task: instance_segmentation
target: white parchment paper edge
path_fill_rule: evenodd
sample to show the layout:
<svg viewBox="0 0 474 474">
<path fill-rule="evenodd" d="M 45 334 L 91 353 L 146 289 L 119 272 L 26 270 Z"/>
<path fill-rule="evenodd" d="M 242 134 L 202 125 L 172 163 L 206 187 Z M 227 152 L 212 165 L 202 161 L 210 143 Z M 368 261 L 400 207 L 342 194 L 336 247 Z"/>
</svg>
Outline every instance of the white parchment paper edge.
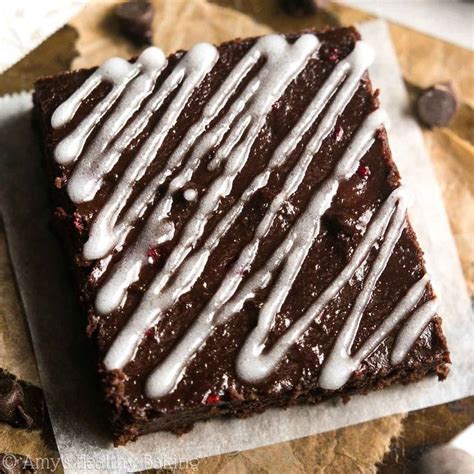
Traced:
<svg viewBox="0 0 474 474">
<path fill-rule="evenodd" d="M 393 155 L 406 184 L 413 192 L 415 200 L 410 211 L 411 219 L 426 254 L 427 264 L 440 300 L 445 330 L 452 354 L 453 366 L 449 377 L 443 384 L 432 378 L 405 387 L 394 387 L 364 396 L 355 396 L 347 406 L 335 400 L 316 406 L 293 407 L 286 410 L 271 410 L 246 420 L 230 419 L 200 423 L 189 433 L 180 437 L 167 433 L 147 435 L 124 447 L 113 448 L 108 440 L 106 430 L 100 423 L 99 405 L 86 369 L 82 369 L 84 348 L 78 323 L 77 304 L 71 290 L 68 274 L 60 248 L 47 226 L 48 217 L 46 187 L 39 163 L 38 146 L 30 128 L 31 95 L 26 93 L 0 99 L 0 178 L 4 181 L 0 189 L 1 207 L 15 272 L 30 328 L 53 428 L 66 472 L 101 470 L 119 470 L 134 471 L 189 461 L 201 457 L 254 448 L 334 429 L 397 413 L 414 410 L 468 396 L 474 393 L 471 340 L 473 332 L 472 312 L 458 257 L 441 196 L 423 141 L 419 127 L 408 112 L 408 100 L 386 24 L 382 21 L 373 21 L 360 26 L 363 37 L 376 50 L 376 61 L 370 72 L 374 85 L 381 88 L 381 101 L 389 116 L 391 124 L 389 134 Z"/>
<path fill-rule="evenodd" d="M 86 5 L 88 0 L 44 0 L 40 2 L 32 0 L 23 0 L 19 2 L 3 2 L 0 18 L 0 44 L 2 44 L 2 56 L 0 60 L 0 73 L 15 65 L 34 49 L 61 28 Z"/>
</svg>

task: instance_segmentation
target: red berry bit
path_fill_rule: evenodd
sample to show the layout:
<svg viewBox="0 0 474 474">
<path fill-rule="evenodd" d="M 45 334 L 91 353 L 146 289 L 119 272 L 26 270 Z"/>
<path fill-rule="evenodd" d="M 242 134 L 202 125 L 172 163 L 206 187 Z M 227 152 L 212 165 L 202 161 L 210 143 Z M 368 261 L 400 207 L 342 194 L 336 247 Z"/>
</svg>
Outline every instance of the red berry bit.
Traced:
<svg viewBox="0 0 474 474">
<path fill-rule="evenodd" d="M 243 269 L 239 271 L 239 275 L 243 277 L 246 277 L 249 273 L 249 269 L 245 268 L 247 269 Z"/>
<path fill-rule="evenodd" d="M 156 334 L 155 329 L 155 327 L 150 327 L 145 333 L 145 337 L 148 339 L 154 339 Z"/>
<path fill-rule="evenodd" d="M 344 134 L 344 130 L 343 129 L 339 124 L 335 129 L 334 134 L 334 138 L 336 143 L 340 142 Z"/>
<path fill-rule="evenodd" d="M 339 51 L 337 48 L 333 48 L 330 52 L 328 56 L 328 58 L 331 62 L 335 62 L 338 61 L 339 57 Z"/>
<path fill-rule="evenodd" d="M 156 264 L 160 261 L 161 255 L 160 251 L 158 247 L 150 247 L 147 252 L 148 262 L 151 264 Z"/>
<path fill-rule="evenodd" d="M 221 400 L 219 394 L 214 393 L 210 393 L 205 399 L 205 403 L 209 405 L 215 405 L 219 403 L 220 403 Z"/>
<path fill-rule="evenodd" d="M 77 231 L 81 234 L 84 232 L 85 228 L 84 223 L 82 217 L 78 212 L 74 212 L 73 217 L 73 224 Z"/>
<path fill-rule="evenodd" d="M 368 166 L 360 165 L 357 170 L 357 174 L 361 177 L 367 177 L 371 174 L 370 170 Z"/>
<path fill-rule="evenodd" d="M 335 63 L 339 61 L 341 55 L 341 51 L 336 47 L 330 45 L 326 43 L 327 44 L 323 44 L 319 51 L 319 57 L 323 60 L 329 61 Z"/>
</svg>

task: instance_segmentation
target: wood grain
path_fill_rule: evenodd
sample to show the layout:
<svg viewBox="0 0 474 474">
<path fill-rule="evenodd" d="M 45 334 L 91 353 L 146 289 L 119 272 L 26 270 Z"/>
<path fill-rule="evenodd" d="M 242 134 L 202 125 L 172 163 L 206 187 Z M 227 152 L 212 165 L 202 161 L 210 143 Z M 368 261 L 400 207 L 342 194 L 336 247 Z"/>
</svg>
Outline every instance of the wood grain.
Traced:
<svg viewBox="0 0 474 474">
<path fill-rule="evenodd" d="M 3 95 L 32 89 L 35 81 L 40 77 L 56 74 L 65 70 L 69 69 L 72 60 L 77 54 L 75 47 L 75 43 L 78 37 L 77 31 L 69 25 L 66 25 L 13 66 L 0 75 L 0 96 Z"/>
</svg>

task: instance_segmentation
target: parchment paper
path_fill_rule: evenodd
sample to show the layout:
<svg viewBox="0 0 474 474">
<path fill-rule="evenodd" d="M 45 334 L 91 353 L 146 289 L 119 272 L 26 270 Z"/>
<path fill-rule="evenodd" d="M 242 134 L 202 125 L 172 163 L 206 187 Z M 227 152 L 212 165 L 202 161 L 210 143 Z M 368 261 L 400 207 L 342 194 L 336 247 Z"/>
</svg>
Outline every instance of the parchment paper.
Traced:
<svg viewBox="0 0 474 474">
<path fill-rule="evenodd" d="M 27 325 L 18 299 L 12 270 L 10 265 L 3 225 L 0 221 L 0 365 L 20 378 L 34 384 L 39 385 L 40 381 L 30 340 Z M 11 452 L 32 457 L 42 457 L 47 458 L 58 456 L 46 441 L 43 431 L 22 429 L 15 428 L 5 423 L 0 423 L 0 452 Z"/>
<path fill-rule="evenodd" d="M 390 136 L 393 153 L 408 186 L 414 190 L 416 198 L 410 214 L 425 251 L 436 289 L 440 297 L 445 329 L 452 353 L 454 369 L 444 384 L 431 379 L 410 386 L 396 387 L 363 397 L 354 397 L 348 406 L 338 402 L 330 402 L 314 407 L 294 407 L 285 411 L 273 410 L 246 420 L 219 420 L 198 424 L 192 432 L 179 438 L 167 433 L 148 435 L 125 447 L 110 448 L 105 431 L 99 424 L 95 394 L 83 363 L 83 343 L 80 336 L 76 302 L 71 292 L 69 280 L 62 253 L 47 227 L 46 188 L 39 165 L 38 147 L 29 130 L 31 98 L 25 94 L 11 98 L 0 99 L 0 175 L 4 182 L 1 187 L 2 211 L 9 240 L 11 254 L 33 339 L 43 386 L 46 392 L 49 410 L 58 445 L 66 472 L 94 468 L 137 470 L 179 462 L 226 452 L 247 449 L 296 438 L 404 411 L 412 410 L 470 395 L 474 392 L 471 344 L 472 325 L 469 302 L 458 259 L 437 184 L 426 153 L 418 126 L 406 112 L 408 102 L 386 27 L 383 23 L 377 22 L 362 27 L 363 36 L 376 49 L 378 62 L 372 69 L 374 84 L 382 88 L 382 102 L 392 121 Z"/>
</svg>

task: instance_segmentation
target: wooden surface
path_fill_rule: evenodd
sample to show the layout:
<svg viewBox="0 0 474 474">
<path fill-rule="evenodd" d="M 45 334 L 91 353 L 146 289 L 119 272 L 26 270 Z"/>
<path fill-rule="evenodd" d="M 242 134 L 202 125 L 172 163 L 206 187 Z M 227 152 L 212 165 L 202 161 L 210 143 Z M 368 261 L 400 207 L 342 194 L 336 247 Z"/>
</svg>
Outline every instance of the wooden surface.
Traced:
<svg viewBox="0 0 474 474">
<path fill-rule="evenodd" d="M 449 442 L 455 436 L 474 421 L 474 396 L 447 404 L 412 412 L 402 422 L 403 427 L 401 435 L 393 440 L 390 451 L 386 454 L 382 462 L 378 467 L 378 473 L 415 473 L 417 461 L 422 454 L 435 446 Z"/>
<path fill-rule="evenodd" d="M 412 472 L 416 460 L 422 452 L 435 445 L 446 442 L 474 420 L 474 397 L 460 401 L 411 413 L 402 422 L 401 434 L 392 440 L 390 451 L 386 454 L 378 468 L 379 472 Z M 0 76 L 0 95 L 31 89 L 35 78 L 68 69 L 73 59 L 77 57 L 76 44 L 78 33 L 73 27 L 66 26 L 13 67 Z M 453 156 L 457 154 L 464 160 L 474 141 L 473 112 L 474 94 L 472 90 L 472 71 L 467 75 L 465 71 L 455 77 L 463 101 L 460 112 L 450 128 L 433 132 L 425 130 L 425 138 L 432 155 L 445 152 Z M 275 15 L 268 2 L 260 2 L 258 9 L 252 0 L 238 2 L 241 13 L 248 14 L 257 22 L 261 22 L 278 31 L 296 30 L 308 26 L 336 25 L 369 19 L 368 15 L 349 9 L 333 6 L 327 12 L 315 17 L 291 20 L 279 14 Z M 245 467 L 262 472 L 269 472 L 268 463 L 260 463 L 261 458 L 274 456 L 277 460 L 292 455 L 293 463 L 287 468 L 298 466 L 298 472 L 311 472 L 311 458 L 317 466 L 317 460 L 306 455 L 298 458 L 298 447 L 289 451 L 283 444 L 248 452 L 246 463 L 235 465 L 232 458 L 210 460 L 208 465 L 202 464 L 201 470 L 219 472 L 221 468 L 238 470 Z M 415 96 L 418 88 L 428 84 L 420 80 L 419 63 L 410 60 L 415 53 L 413 44 L 425 45 L 430 52 L 431 45 L 440 45 L 439 41 L 392 24 L 392 34 L 397 35 L 396 47 L 410 93 Z M 431 67 L 431 73 L 423 75 L 431 81 L 437 78 L 446 79 L 446 74 L 453 74 L 457 63 L 472 59 L 472 55 L 459 48 L 447 45 L 442 51 L 448 50 L 450 54 L 447 66 L 439 69 Z M 367 430 L 387 429 L 385 425 L 372 422 L 365 427 L 359 426 L 323 435 L 329 440 L 327 446 L 335 446 L 335 440 L 351 437 L 367 436 Z M 350 460 L 351 453 L 342 451 L 337 455 L 341 458 L 346 457 L 345 471 L 369 469 L 368 465 L 363 466 Z M 359 456 L 363 457 L 364 445 L 363 438 L 358 444 L 353 438 L 351 446 L 360 448 Z M 327 472 L 336 472 L 335 461 L 326 460 Z M 1 426 L 3 442 L 13 431 Z M 216 2 L 225 6 L 234 6 L 236 2 L 230 0 Z M 431 52 L 427 61 L 440 61 Z M 0 300 L 0 311 L 6 311 L 4 302 Z M 15 292 L 12 284 L 10 289 L 1 291 Z M 313 445 L 309 442 L 305 445 L 308 449 Z M 452 204 L 448 202 L 448 213 Z M 4 243 L 4 236 L 0 234 L 0 238 Z M 400 433 L 398 427 L 394 432 Z M 414 39 L 411 45 L 410 38 Z"/>
</svg>

